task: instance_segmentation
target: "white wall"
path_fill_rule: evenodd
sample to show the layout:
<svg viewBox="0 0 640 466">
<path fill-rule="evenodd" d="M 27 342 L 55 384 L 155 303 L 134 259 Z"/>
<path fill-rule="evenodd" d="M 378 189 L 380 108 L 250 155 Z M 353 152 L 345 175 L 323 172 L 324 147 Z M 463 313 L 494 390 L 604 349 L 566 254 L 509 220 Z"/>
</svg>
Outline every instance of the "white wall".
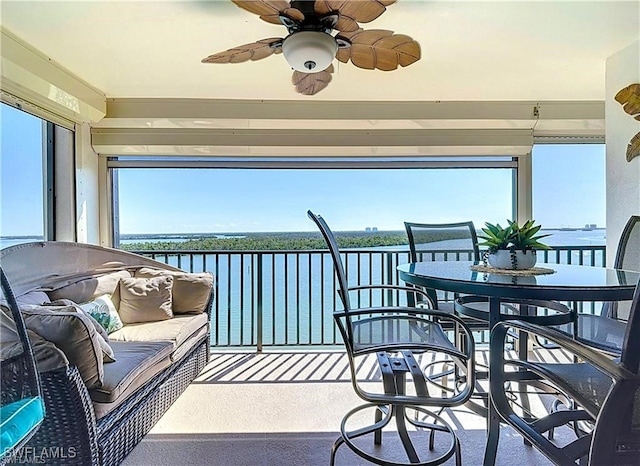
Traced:
<svg viewBox="0 0 640 466">
<path fill-rule="evenodd" d="M 630 162 L 626 161 L 626 149 L 630 140 L 640 129 L 640 122 L 625 112 L 620 104 L 613 98 L 619 90 L 633 83 L 640 83 L 640 41 L 636 41 L 630 45 L 607 59 L 606 64 L 606 86 L 605 117 L 606 151 L 606 210 L 608 265 L 612 265 L 615 253 L 621 232 L 630 215 L 640 215 L 640 157 L 636 157 Z"/>
</svg>

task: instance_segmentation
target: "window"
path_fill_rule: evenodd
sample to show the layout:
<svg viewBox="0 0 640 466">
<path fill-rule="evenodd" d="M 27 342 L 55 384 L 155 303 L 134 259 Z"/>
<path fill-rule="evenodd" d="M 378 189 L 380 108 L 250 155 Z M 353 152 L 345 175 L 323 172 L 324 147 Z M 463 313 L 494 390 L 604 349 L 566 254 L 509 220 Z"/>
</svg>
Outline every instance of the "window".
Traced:
<svg viewBox="0 0 640 466">
<path fill-rule="evenodd" d="M 553 229 L 552 235 L 547 243 L 551 245 L 605 245 L 606 210 L 605 144 L 539 144 L 534 146 L 532 155 L 533 189 L 532 195 L 534 219 L 546 229 Z"/>
<path fill-rule="evenodd" d="M 496 222 L 513 216 L 513 168 L 491 168 L 351 169 L 206 169 L 120 168 L 115 170 L 117 182 L 117 207 L 116 244 L 121 240 L 130 241 L 132 235 L 161 235 L 205 233 L 229 234 L 255 232 L 284 232 L 315 231 L 315 227 L 306 215 L 308 208 L 323 215 L 337 231 L 404 231 L 403 221 L 430 222 L 452 222 L 472 219 L 479 228 L 486 221 Z"/>
<path fill-rule="evenodd" d="M 2 248 L 12 245 L 26 242 L 46 239 L 49 235 L 47 222 L 50 217 L 45 214 L 48 203 L 46 145 L 44 144 L 47 124 L 44 120 L 5 104 L 0 104 L 1 137 L 0 188 L 1 209 L 0 214 L 0 244 Z"/>
</svg>

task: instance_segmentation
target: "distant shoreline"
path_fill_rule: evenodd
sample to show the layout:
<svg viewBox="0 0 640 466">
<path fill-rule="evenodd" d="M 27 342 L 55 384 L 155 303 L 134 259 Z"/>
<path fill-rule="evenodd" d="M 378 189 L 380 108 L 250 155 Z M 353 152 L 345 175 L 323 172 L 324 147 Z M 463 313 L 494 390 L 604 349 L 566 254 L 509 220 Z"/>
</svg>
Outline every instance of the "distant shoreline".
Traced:
<svg viewBox="0 0 640 466">
<path fill-rule="evenodd" d="M 311 230 L 309 231 L 277 231 L 269 232 L 236 232 L 198 233 L 174 233 L 152 234 L 121 234 L 120 239 L 125 240 L 150 239 L 182 239 L 205 238 L 218 238 L 241 237 L 256 235 L 290 235 L 294 236 L 299 235 L 316 234 L 316 231 Z M 557 228 L 543 228 L 539 232 L 560 231 L 605 231 L 606 227 L 585 228 L 587 227 L 561 227 Z M 336 230 L 336 232 L 354 234 L 358 233 L 367 234 L 405 234 L 405 230 L 377 230 L 373 231 L 359 230 L 343 230 L 345 231 Z"/>
<path fill-rule="evenodd" d="M 179 243 L 195 240 L 227 240 L 236 241 L 245 238 L 254 238 L 258 240 L 265 237 L 273 237 L 283 240 L 287 238 L 295 239 L 304 238 L 319 238 L 321 234 L 317 231 L 299 231 L 297 232 L 240 232 L 218 233 L 172 233 L 150 234 L 124 234 L 120 236 L 120 244 L 125 245 L 136 243 L 174 242 Z M 556 228 L 540 229 L 541 233 L 552 234 L 544 240 L 551 246 L 572 246 L 595 245 L 606 245 L 606 239 L 605 234 L 606 228 L 601 227 L 591 228 Z M 336 234 L 357 236 L 363 238 L 379 236 L 399 235 L 406 236 L 405 230 L 384 230 L 372 231 L 359 230 L 355 231 L 336 231 Z M 0 236 L 0 249 L 21 243 L 43 241 L 43 236 L 27 235 Z"/>
</svg>

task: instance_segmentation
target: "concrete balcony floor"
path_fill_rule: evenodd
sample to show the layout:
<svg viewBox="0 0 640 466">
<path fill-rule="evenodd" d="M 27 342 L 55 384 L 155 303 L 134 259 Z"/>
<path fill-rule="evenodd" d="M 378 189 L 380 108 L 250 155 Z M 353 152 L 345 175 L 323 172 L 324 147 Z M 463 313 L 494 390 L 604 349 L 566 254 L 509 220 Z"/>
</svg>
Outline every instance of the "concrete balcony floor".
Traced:
<svg viewBox="0 0 640 466">
<path fill-rule="evenodd" d="M 123 466 L 157 465 L 286 466 L 328 466 L 332 443 L 337 437 L 341 420 L 346 412 L 362 403 L 355 393 L 351 384 L 347 358 L 345 352 L 303 352 L 233 353 L 212 353 L 211 362 L 125 460 Z M 461 440 L 463 464 L 472 466 L 481 465 L 485 446 L 485 419 L 462 407 L 448 410 L 443 417 L 453 426 Z M 501 466 L 518 465 L 544 466 L 552 464 L 533 448 L 524 445 L 521 437 L 508 427 L 503 425 L 496 464 Z M 335 465 L 356 466 L 370 464 L 353 453 L 344 444 L 338 451 Z M 363 364 L 358 374 L 373 384 L 378 379 L 372 364 Z M 391 433 L 382 444 L 392 454 L 403 451 Z M 479 351 L 479 361 L 486 360 L 487 352 Z M 439 441 L 446 445 L 446 438 L 436 436 L 436 449 Z M 555 438 L 561 438 L 569 433 L 558 432 Z M 455 465 L 453 457 L 445 465 Z M 397 460 L 407 461 L 402 454 Z"/>
</svg>

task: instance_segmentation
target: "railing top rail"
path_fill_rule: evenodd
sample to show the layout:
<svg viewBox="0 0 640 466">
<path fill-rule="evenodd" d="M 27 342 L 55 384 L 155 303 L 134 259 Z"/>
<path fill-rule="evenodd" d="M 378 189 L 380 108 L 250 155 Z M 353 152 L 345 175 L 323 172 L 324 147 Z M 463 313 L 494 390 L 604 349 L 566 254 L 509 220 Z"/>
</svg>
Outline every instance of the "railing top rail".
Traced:
<svg viewBox="0 0 640 466">
<path fill-rule="evenodd" d="M 244 250 L 226 249 L 187 249 L 183 250 L 179 249 L 162 250 L 156 249 L 138 249 L 129 251 L 139 254 L 156 254 L 160 255 L 167 254 L 255 254 L 299 254 L 328 253 L 328 249 L 288 249 L 258 250 L 248 249 Z M 405 253 L 409 252 L 408 245 L 405 249 L 379 247 L 373 248 L 341 248 L 341 252 L 378 253 Z M 581 251 L 598 251 L 605 250 L 605 245 L 565 245 L 561 246 L 550 246 L 549 252 L 557 250 L 564 251 L 570 250 Z M 448 249 L 443 249 L 421 250 L 422 253 L 464 253 L 469 252 L 468 249 Z M 546 251 L 542 250 L 540 252 L 544 253 Z"/>
</svg>

